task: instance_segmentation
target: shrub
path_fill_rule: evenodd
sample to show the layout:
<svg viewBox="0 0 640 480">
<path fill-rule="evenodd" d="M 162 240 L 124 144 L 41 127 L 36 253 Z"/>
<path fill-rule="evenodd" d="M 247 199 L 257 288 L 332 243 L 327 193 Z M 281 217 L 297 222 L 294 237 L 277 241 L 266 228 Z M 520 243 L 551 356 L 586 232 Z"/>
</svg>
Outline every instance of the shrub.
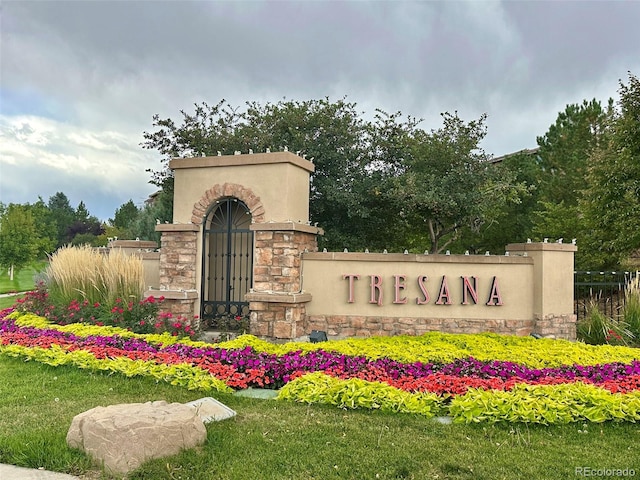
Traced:
<svg viewBox="0 0 640 480">
<path fill-rule="evenodd" d="M 97 302 L 92 304 L 86 299 L 81 301 L 74 299 L 67 305 L 53 304 L 44 284 L 39 282 L 36 290 L 26 293 L 24 297 L 18 300 L 15 308 L 20 312 L 31 313 L 41 316 L 52 322 L 61 325 L 77 323 L 85 323 L 98 326 L 116 326 L 140 334 L 169 332 L 172 336 L 196 338 L 198 334 L 186 317 L 179 315 L 174 317 L 171 312 L 161 312 L 160 310 L 164 297 L 149 296 L 139 301 L 116 299 L 113 306 L 103 305 Z"/>
</svg>

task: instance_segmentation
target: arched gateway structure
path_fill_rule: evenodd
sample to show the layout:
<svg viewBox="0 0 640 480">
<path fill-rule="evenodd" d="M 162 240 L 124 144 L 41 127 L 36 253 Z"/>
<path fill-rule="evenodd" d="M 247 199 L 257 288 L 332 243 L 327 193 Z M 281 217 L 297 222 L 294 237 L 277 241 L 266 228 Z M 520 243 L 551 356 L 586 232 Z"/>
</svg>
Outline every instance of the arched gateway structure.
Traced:
<svg viewBox="0 0 640 480">
<path fill-rule="evenodd" d="M 292 339 L 306 336 L 313 330 L 324 330 L 331 336 L 352 336 L 418 334 L 431 330 L 473 333 L 487 331 L 525 335 L 534 333 L 575 340 L 575 317 L 573 313 L 573 258 L 576 246 L 559 243 L 508 244 L 505 255 L 433 255 L 317 252 L 317 236 L 323 232 L 309 223 L 309 179 L 314 170 L 312 163 L 290 152 L 241 155 L 175 159 L 169 164 L 175 175 L 173 223 L 157 225 L 156 230 L 162 233 L 160 253 L 159 284 L 145 294 L 163 294 L 171 312 L 189 317 L 200 316 L 212 326 L 222 325 L 231 318 L 250 316 L 250 333 L 272 339 Z"/>
</svg>

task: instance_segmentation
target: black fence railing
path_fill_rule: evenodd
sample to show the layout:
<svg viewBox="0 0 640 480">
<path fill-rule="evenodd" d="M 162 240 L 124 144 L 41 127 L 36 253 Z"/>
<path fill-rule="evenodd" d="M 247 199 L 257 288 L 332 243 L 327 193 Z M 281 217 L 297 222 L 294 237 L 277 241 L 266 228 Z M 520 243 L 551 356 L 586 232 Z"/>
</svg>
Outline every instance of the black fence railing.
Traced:
<svg viewBox="0 0 640 480">
<path fill-rule="evenodd" d="M 606 315 L 612 317 L 616 317 L 624 305 L 625 299 L 625 286 L 640 274 L 640 272 L 612 271 L 574 271 L 574 311 L 578 320 L 586 316 L 590 307 L 597 306 L 600 311 Z"/>
</svg>

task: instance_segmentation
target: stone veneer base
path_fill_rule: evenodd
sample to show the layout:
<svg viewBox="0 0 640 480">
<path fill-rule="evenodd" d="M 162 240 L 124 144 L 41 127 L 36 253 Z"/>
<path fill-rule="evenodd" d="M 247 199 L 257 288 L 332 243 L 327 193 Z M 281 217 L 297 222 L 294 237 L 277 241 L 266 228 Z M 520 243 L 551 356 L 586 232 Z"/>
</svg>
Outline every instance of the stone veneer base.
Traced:
<svg viewBox="0 0 640 480">
<path fill-rule="evenodd" d="M 430 331 L 439 331 L 449 333 L 459 333 L 472 334 L 488 332 L 524 336 L 536 333 L 546 337 L 561 338 L 569 340 L 575 340 L 575 316 L 548 316 L 541 320 L 512 320 L 498 319 L 494 320 L 480 319 L 442 319 L 403 317 L 381 317 L 338 315 L 333 316 L 325 315 L 313 315 L 306 318 L 304 330 L 307 334 L 314 330 L 325 331 L 328 336 L 336 338 L 403 335 L 420 335 Z"/>
</svg>

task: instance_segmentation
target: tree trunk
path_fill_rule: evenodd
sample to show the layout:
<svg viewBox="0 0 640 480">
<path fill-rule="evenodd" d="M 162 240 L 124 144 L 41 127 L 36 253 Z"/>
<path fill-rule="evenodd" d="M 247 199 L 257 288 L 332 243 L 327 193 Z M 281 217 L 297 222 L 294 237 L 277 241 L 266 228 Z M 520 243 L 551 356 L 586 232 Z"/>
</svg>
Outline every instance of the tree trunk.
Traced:
<svg viewBox="0 0 640 480">
<path fill-rule="evenodd" d="M 12 264 L 9 269 L 10 282 L 11 281 L 13 281 L 14 277 L 14 268 L 13 264 Z"/>
</svg>

